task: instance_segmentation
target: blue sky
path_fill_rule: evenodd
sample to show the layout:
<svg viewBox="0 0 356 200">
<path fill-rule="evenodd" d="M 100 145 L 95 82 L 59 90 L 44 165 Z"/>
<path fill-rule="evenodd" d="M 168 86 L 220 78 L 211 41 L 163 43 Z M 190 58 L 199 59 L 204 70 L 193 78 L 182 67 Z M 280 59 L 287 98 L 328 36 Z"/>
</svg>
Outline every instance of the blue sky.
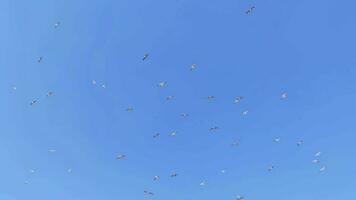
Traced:
<svg viewBox="0 0 356 200">
<path fill-rule="evenodd" d="M 131 200 L 148 199 L 195 200 L 234 199 L 240 194 L 247 200 L 269 199 L 278 200 L 316 200 L 351 199 L 356 196 L 355 118 L 356 84 L 355 56 L 356 40 L 354 1 L 346 0 L 301 1 L 283 0 L 252 1 L 232 0 L 220 1 L 184 0 L 164 1 L 106 0 L 100 1 L 70 0 L 35 0 L 31 1 L 1 0 L 0 5 L 0 112 L 1 127 L 0 138 L 0 200 L 75 200 L 120 199 Z M 312 164 L 315 153 L 321 151 L 320 164 Z M 246 16 L 245 11 L 252 6 L 256 7 L 252 14 Z M 153 192 L 154 197 L 143 196 L 144 189 Z M 236 96 L 245 97 L 239 104 L 233 104 Z M 118 154 L 126 154 L 126 160 L 115 160 Z M 289 94 L 286 100 L 279 99 L 284 90 Z M 168 82 L 165 88 L 157 87 L 160 81 Z M 215 126 L 220 128 L 214 134 L 208 130 Z M 197 65 L 196 71 L 189 71 L 192 63 Z M 234 148 L 229 144 L 237 141 L 240 147 Z M 161 181 L 152 181 L 155 175 L 160 175 Z M 176 178 L 169 177 L 173 171 L 179 173 Z M 270 165 L 276 166 L 270 174 L 267 169 Z M 124 110 L 131 106 L 135 108 L 132 113 Z M 146 52 L 150 55 L 147 60 L 141 61 Z M 165 100 L 170 94 L 176 97 L 170 101 Z M 29 104 L 35 99 L 39 101 L 33 107 Z M 180 113 L 188 113 L 190 117 L 182 118 Z M 296 146 L 299 140 L 305 141 L 301 147 Z M 209 95 L 216 97 L 213 101 L 206 100 Z M 208 184 L 202 188 L 199 184 L 204 180 Z M 60 20 L 60 25 L 56 30 L 53 25 Z M 45 96 L 50 90 L 55 94 L 50 97 Z M 151 138 L 158 131 L 160 139 Z M 172 131 L 177 131 L 176 137 L 169 136 Z M 245 117 L 240 114 L 246 110 L 250 111 Z M 327 167 L 323 173 L 318 170 L 323 166 Z M 282 139 L 279 143 L 272 142 L 276 138 Z M 44 57 L 41 63 L 36 62 L 39 57 Z M 56 153 L 49 153 L 48 149 L 55 149 Z M 92 85 L 92 80 L 98 81 L 96 86 Z"/>
</svg>

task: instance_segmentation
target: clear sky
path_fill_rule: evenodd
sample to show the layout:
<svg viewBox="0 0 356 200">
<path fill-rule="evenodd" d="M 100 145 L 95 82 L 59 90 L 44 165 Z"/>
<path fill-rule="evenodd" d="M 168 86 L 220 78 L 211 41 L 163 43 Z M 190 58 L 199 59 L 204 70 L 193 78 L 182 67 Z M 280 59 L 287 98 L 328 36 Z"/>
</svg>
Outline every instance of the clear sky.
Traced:
<svg viewBox="0 0 356 200">
<path fill-rule="evenodd" d="M 355 121 L 356 103 L 356 51 L 355 1 L 349 0 L 226 0 L 222 1 L 184 0 L 30 0 L 0 0 L 0 193 L 0 200 L 137 200 L 144 199 L 167 200 L 235 200 L 237 195 L 242 195 L 247 200 L 319 200 L 352 199 L 356 197 L 356 125 Z M 320 150 L 319 165 L 311 162 Z M 236 96 L 245 97 L 238 105 L 233 102 Z M 256 6 L 251 14 L 244 14 L 251 6 Z M 125 160 L 115 159 L 120 154 L 127 155 Z M 153 192 L 154 196 L 145 196 L 143 190 Z M 288 98 L 281 100 L 282 92 L 288 92 Z M 178 172 L 178 177 L 170 178 L 171 172 Z M 197 70 L 190 71 L 191 64 L 196 64 Z M 127 107 L 134 107 L 134 112 L 126 112 Z M 220 128 L 213 133 L 209 129 L 215 126 Z M 157 86 L 162 81 L 166 81 L 166 87 Z M 147 52 L 150 56 L 145 61 L 141 60 Z M 159 138 L 153 139 L 154 133 L 161 133 Z M 155 175 L 161 176 L 159 181 L 152 180 Z M 175 96 L 172 101 L 165 100 L 170 95 Z M 180 113 L 189 113 L 188 117 L 182 118 Z M 305 141 L 300 147 L 296 146 L 299 140 Z M 206 98 L 211 95 L 215 97 L 211 102 Z M 176 137 L 170 136 L 171 131 L 176 131 Z M 245 110 L 249 111 L 246 116 L 240 114 Z M 239 147 L 230 146 L 238 141 Z M 199 186 L 202 181 L 206 182 L 206 186 Z M 45 96 L 52 90 L 53 96 Z M 327 170 L 319 172 L 324 165 Z M 30 106 L 33 99 L 38 101 Z M 49 149 L 57 150 L 50 154 Z M 59 21 L 59 27 L 53 27 Z"/>
</svg>

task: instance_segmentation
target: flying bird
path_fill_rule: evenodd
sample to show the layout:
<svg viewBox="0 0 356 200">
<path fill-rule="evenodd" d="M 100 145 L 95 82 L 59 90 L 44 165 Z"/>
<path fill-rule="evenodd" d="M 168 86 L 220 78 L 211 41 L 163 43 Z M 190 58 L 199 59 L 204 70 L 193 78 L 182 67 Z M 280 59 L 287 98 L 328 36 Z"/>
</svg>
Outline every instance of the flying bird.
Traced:
<svg viewBox="0 0 356 200">
<path fill-rule="evenodd" d="M 154 195 L 155 194 L 149 191 L 146 191 L 145 189 L 144 193 L 145 195 L 150 196 Z"/>
<path fill-rule="evenodd" d="M 60 26 L 60 22 L 58 20 L 54 25 L 55 30 L 56 29 Z"/>
<path fill-rule="evenodd" d="M 314 159 L 312 162 L 315 164 L 319 164 L 320 162 L 320 160 L 318 159 Z"/>
<path fill-rule="evenodd" d="M 96 80 L 92 80 L 92 85 L 96 85 L 97 84 Z"/>
<path fill-rule="evenodd" d="M 72 172 L 72 168 L 70 168 L 66 170 L 68 171 L 66 172 L 71 173 Z"/>
<path fill-rule="evenodd" d="M 189 116 L 189 114 L 187 113 L 181 113 L 181 116 L 185 118 Z"/>
<path fill-rule="evenodd" d="M 214 100 L 215 97 L 213 96 L 208 96 L 207 98 L 209 101 Z"/>
<path fill-rule="evenodd" d="M 239 142 L 234 142 L 230 145 L 233 147 L 238 147 L 239 146 Z"/>
<path fill-rule="evenodd" d="M 174 96 L 170 95 L 171 96 L 167 96 L 166 99 L 167 101 L 172 100 L 175 98 Z"/>
<path fill-rule="evenodd" d="M 43 59 L 43 57 L 39 57 L 37 60 L 38 63 L 41 63 Z"/>
<path fill-rule="evenodd" d="M 271 171 L 275 168 L 272 164 L 272 166 L 268 167 L 268 171 L 271 172 L 273 172 Z"/>
<path fill-rule="evenodd" d="M 319 171 L 322 172 L 324 172 L 326 170 L 326 166 L 322 166 L 324 167 L 321 167 Z"/>
<path fill-rule="evenodd" d="M 321 156 L 321 152 L 317 152 L 314 156 L 316 157 L 320 157 Z"/>
<path fill-rule="evenodd" d="M 206 186 L 207 182 L 206 184 L 206 181 L 202 181 L 200 184 L 200 186 Z"/>
<path fill-rule="evenodd" d="M 54 93 L 50 91 L 45 95 L 48 97 L 52 96 L 53 94 Z"/>
<path fill-rule="evenodd" d="M 197 69 L 197 65 L 196 64 L 192 64 L 190 68 L 191 71 L 193 71 Z"/>
<path fill-rule="evenodd" d="M 158 175 L 154 176 L 154 179 L 152 180 L 156 181 L 160 180 L 160 176 L 156 176 Z"/>
<path fill-rule="evenodd" d="M 249 113 L 249 110 L 246 110 L 241 113 L 244 117 L 245 116 Z"/>
<path fill-rule="evenodd" d="M 166 85 L 166 81 L 162 81 L 157 85 L 160 87 L 165 87 Z"/>
<path fill-rule="evenodd" d="M 142 60 L 145 61 L 147 58 L 148 60 L 149 54 L 147 53 L 145 54 L 144 55 Z"/>
<path fill-rule="evenodd" d="M 173 137 L 176 136 L 177 132 L 175 131 L 173 131 L 169 134 Z"/>
<path fill-rule="evenodd" d="M 119 160 L 123 160 L 127 157 L 125 156 L 127 155 L 121 154 L 117 156 L 116 159 Z"/>
<path fill-rule="evenodd" d="M 246 12 L 246 14 L 250 14 L 254 11 L 255 7 L 256 6 L 253 6 L 249 8 Z"/>
<path fill-rule="evenodd" d="M 241 100 L 245 97 L 240 96 L 236 96 L 238 97 L 235 97 L 234 102 L 235 103 L 237 104 L 241 102 Z"/>
<path fill-rule="evenodd" d="M 105 84 L 104 84 L 102 84 L 102 88 L 104 88 L 105 90 L 106 86 Z"/>
<path fill-rule="evenodd" d="M 297 142 L 297 146 L 299 147 L 303 145 L 305 143 L 303 142 L 305 141 L 301 140 Z"/>
<path fill-rule="evenodd" d="M 287 92 L 283 92 L 281 95 L 280 99 L 283 100 L 287 99 L 288 96 Z"/>
<path fill-rule="evenodd" d="M 153 136 L 153 138 L 158 138 L 160 135 L 160 133 L 155 133 Z"/>
<path fill-rule="evenodd" d="M 212 131 L 216 131 L 220 128 L 216 126 L 212 127 L 208 130 Z"/>
<path fill-rule="evenodd" d="M 125 109 L 127 110 L 125 111 L 130 112 L 134 111 L 134 108 L 133 107 L 129 107 Z"/>
<path fill-rule="evenodd" d="M 56 153 L 56 150 L 54 149 L 49 149 L 49 151 L 48 149 L 49 153 Z"/>
<path fill-rule="evenodd" d="M 276 138 L 273 140 L 275 143 L 279 143 L 280 142 L 280 138 Z"/>
<path fill-rule="evenodd" d="M 177 177 L 179 175 L 175 172 L 172 172 L 170 176 L 173 178 L 173 177 Z"/>
<path fill-rule="evenodd" d="M 36 100 L 34 100 L 30 102 L 30 106 L 35 106 L 33 105 L 37 104 L 38 101 Z"/>
<path fill-rule="evenodd" d="M 240 195 L 237 195 L 236 200 L 244 200 L 244 197 Z"/>
</svg>

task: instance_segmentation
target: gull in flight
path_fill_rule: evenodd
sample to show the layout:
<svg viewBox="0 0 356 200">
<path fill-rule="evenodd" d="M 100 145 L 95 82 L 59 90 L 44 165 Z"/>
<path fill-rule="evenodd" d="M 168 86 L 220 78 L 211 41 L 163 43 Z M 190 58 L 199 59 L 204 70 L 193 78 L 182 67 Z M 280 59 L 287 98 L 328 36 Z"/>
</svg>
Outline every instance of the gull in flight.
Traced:
<svg viewBox="0 0 356 200">
<path fill-rule="evenodd" d="M 191 71 L 193 71 L 197 69 L 197 65 L 196 64 L 192 64 L 190 68 Z"/>
<path fill-rule="evenodd" d="M 54 24 L 54 28 L 56 29 L 60 26 L 60 22 L 59 21 Z"/>
<path fill-rule="evenodd" d="M 320 157 L 321 156 L 321 152 L 317 152 L 314 156 L 316 157 Z"/>
<path fill-rule="evenodd" d="M 305 141 L 301 140 L 297 142 L 297 146 L 299 146 L 299 147 L 305 143 L 303 142 Z"/>
<path fill-rule="evenodd" d="M 249 113 L 249 110 L 246 110 L 241 113 L 244 117 L 245 116 Z"/>
<path fill-rule="evenodd" d="M 226 171 L 225 170 L 221 170 L 221 173 L 224 174 L 225 174 Z"/>
<path fill-rule="evenodd" d="M 31 173 L 35 173 L 35 170 L 31 169 L 28 171 Z"/>
<path fill-rule="evenodd" d="M 102 88 L 104 88 L 105 90 L 106 86 L 105 84 L 104 84 L 102 84 Z"/>
<path fill-rule="evenodd" d="M 54 149 L 49 149 L 49 151 L 48 149 L 49 153 L 56 153 L 56 150 Z"/>
<path fill-rule="evenodd" d="M 236 199 L 237 200 L 244 200 L 244 197 L 240 195 L 238 195 Z"/>
<path fill-rule="evenodd" d="M 215 97 L 213 96 L 208 96 L 207 98 L 209 101 L 214 100 Z"/>
<path fill-rule="evenodd" d="M 175 99 L 174 98 L 174 96 L 170 95 L 171 96 L 167 96 L 166 99 L 167 101 Z"/>
<path fill-rule="evenodd" d="M 272 171 L 275 167 L 273 165 L 269 167 L 268 170 L 269 172 L 273 172 Z"/>
<path fill-rule="evenodd" d="M 322 172 L 324 172 L 326 170 L 326 166 L 322 166 L 324 167 L 321 167 L 319 171 Z"/>
<path fill-rule="evenodd" d="M 275 143 L 279 143 L 280 142 L 280 138 L 276 138 L 273 140 Z"/>
<path fill-rule="evenodd" d="M 117 156 L 116 159 L 119 160 L 123 160 L 127 157 L 125 156 L 127 155 L 121 154 Z"/>
<path fill-rule="evenodd" d="M 234 142 L 230 145 L 233 147 L 238 147 L 239 146 L 239 142 Z"/>
<path fill-rule="evenodd" d="M 320 162 L 320 160 L 318 159 L 314 159 L 312 162 L 315 164 L 319 164 Z"/>
<path fill-rule="evenodd" d="M 43 57 L 39 57 L 37 61 L 39 63 L 41 63 L 43 59 Z"/>
<path fill-rule="evenodd" d="M 158 138 L 160 135 L 160 133 L 157 133 L 153 135 L 153 138 Z"/>
<path fill-rule="evenodd" d="M 30 105 L 33 106 L 36 104 L 37 104 L 37 100 L 34 100 L 30 102 Z"/>
<path fill-rule="evenodd" d="M 157 85 L 160 87 L 165 87 L 166 85 L 166 81 L 162 81 Z"/>
<path fill-rule="evenodd" d="M 149 191 L 146 191 L 145 189 L 144 193 L 145 195 L 150 196 L 154 195 L 155 194 Z"/>
<path fill-rule="evenodd" d="M 256 6 L 253 6 L 249 8 L 246 12 L 246 14 L 250 14 L 254 11 L 255 7 Z"/>
<path fill-rule="evenodd" d="M 187 113 L 181 113 L 181 116 L 184 117 L 184 118 L 189 116 L 189 114 Z"/>
<path fill-rule="evenodd" d="M 154 179 L 152 180 L 156 181 L 160 180 L 160 176 L 154 176 Z"/>
<path fill-rule="evenodd" d="M 173 178 L 173 177 L 177 177 L 179 175 L 175 172 L 172 172 L 170 176 Z"/>
<path fill-rule="evenodd" d="M 53 94 L 54 93 L 50 91 L 45 95 L 48 97 L 52 96 Z"/>
<path fill-rule="evenodd" d="M 92 80 L 92 85 L 96 85 L 97 84 L 96 80 Z"/>
<path fill-rule="evenodd" d="M 72 168 L 70 168 L 66 170 L 68 171 L 66 172 L 71 173 L 72 172 Z"/>
<path fill-rule="evenodd" d="M 283 92 L 281 95 L 281 100 L 287 99 L 288 96 L 287 92 Z"/>
<path fill-rule="evenodd" d="M 235 97 L 235 100 L 234 101 L 236 104 L 241 102 L 241 100 L 245 97 L 239 96 Z"/>
<path fill-rule="evenodd" d="M 145 53 L 142 60 L 145 61 L 147 58 L 148 60 L 149 54 L 148 53 Z"/>
<path fill-rule="evenodd" d="M 134 111 L 134 108 L 133 107 L 129 107 L 125 110 L 128 112 L 130 112 Z"/>
<path fill-rule="evenodd" d="M 175 131 L 173 131 L 169 134 L 173 137 L 176 136 L 177 132 Z"/>
<path fill-rule="evenodd" d="M 210 131 L 216 131 L 220 128 L 216 126 L 212 127 L 211 126 Z"/>
<path fill-rule="evenodd" d="M 206 184 L 206 181 L 202 181 L 200 184 L 200 186 L 206 186 L 207 182 Z"/>
</svg>

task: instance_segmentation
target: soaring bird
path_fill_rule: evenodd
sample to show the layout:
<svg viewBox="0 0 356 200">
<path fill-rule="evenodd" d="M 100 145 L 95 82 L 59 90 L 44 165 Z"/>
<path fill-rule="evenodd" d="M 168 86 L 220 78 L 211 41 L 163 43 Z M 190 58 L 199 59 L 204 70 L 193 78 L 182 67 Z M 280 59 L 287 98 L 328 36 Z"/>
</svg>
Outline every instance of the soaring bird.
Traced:
<svg viewBox="0 0 356 200">
<path fill-rule="evenodd" d="M 272 166 L 268 167 L 268 171 L 271 172 L 273 172 L 271 171 L 275 168 L 272 164 Z"/>
<path fill-rule="evenodd" d="M 165 87 L 166 85 L 166 81 L 162 81 L 157 85 L 160 87 Z"/>
<path fill-rule="evenodd" d="M 155 194 L 149 191 L 146 191 L 145 189 L 144 194 L 150 196 L 154 195 Z"/>
<path fill-rule="evenodd" d="M 303 142 L 305 141 L 301 140 L 297 142 L 297 146 L 299 147 L 303 145 L 305 143 Z"/>
<path fill-rule="evenodd" d="M 43 59 L 43 57 L 39 57 L 37 60 L 38 63 L 41 63 Z"/>
<path fill-rule="evenodd" d="M 244 200 L 244 197 L 240 195 L 237 195 L 236 200 Z"/>
<path fill-rule="evenodd" d="M 196 64 L 192 64 L 190 68 L 191 71 L 193 71 L 197 69 L 197 65 Z"/>
<path fill-rule="evenodd" d="M 316 157 L 320 157 L 321 156 L 321 152 L 317 152 L 314 156 Z"/>
<path fill-rule="evenodd" d="M 184 118 L 189 116 L 189 114 L 187 113 L 181 113 L 181 116 L 184 117 Z"/>
<path fill-rule="evenodd" d="M 252 12 L 255 8 L 255 6 L 253 6 L 249 8 L 246 12 L 246 14 L 251 14 Z"/>
<path fill-rule="evenodd" d="M 324 167 L 321 167 L 319 171 L 322 172 L 324 172 L 326 170 L 326 166 L 322 166 Z"/>
<path fill-rule="evenodd" d="M 48 97 L 52 96 L 54 94 L 52 93 L 54 92 L 50 91 L 45 95 Z"/>
<path fill-rule="evenodd" d="M 173 131 L 169 134 L 173 137 L 176 136 L 177 132 L 175 131 Z"/>
<path fill-rule="evenodd" d="M 206 181 L 202 181 L 200 184 L 200 186 L 205 186 L 207 184 Z"/>
<path fill-rule="evenodd" d="M 160 176 L 156 176 L 158 175 L 154 176 L 154 179 L 152 180 L 156 181 L 160 180 Z"/>
<path fill-rule="evenodd" d="M 245 116 L 249 113 L 249 110 L 246 110 L 241 113 L 244 117 Z"/>
<path fill-rule="evenodd" d="M 283 92 L 281 95 L 280 99 L 282 100 L 287 99 L 288 95 L 287 92 Z"/>
<path fill-rule="evenodd" d="M 149 54 L 148 53 L 145 53 L 142 60 L 145 61 L 147 58 L 148 60 Z"/>
<path fill-rule="evenodd" d="M 208 96 L 207 99 L 210 100 L 214 100 L 215 97 L 213 96 Z"/>
<path fill-rule="evenodd" d="M 121 154 L 117 156 L 116 159 L 119 160 L 123 160 L 127 157 L 125 156 L 127 155 Z"/>
<path fill-rule="evenodd" d="M 275 143 L 279 143 L 280 142 L 280 138 L 276 138 L 273 140 Z"/>
<path fill-rule="evenodd" d="M 160 135 L 160 133 L 155 133 L 153 136 L 153 138 L 158 138 Z"/>
<path fill-rule="evenodd" d="M 239 96 L 235 97 L 234 103 L 235 102 L 236 103 L 240 103 L 241 101 L 244 97 L 240 96 Z"/>
<path fill-rule="evenodd" d="M 220 128 L 216 126 L 212 127 L 208 130 L 212 131 L 216 131 Z"/>
<path fill-rule="evenodd" d="M 133 107 L 129 107 L 125 109 L 127 110 L 125 111 L 130 112 L 134 111 L 134 108 Z"/>
<path fill-rule="evenodd" d="M 177 177 L 179 175 L 175 172 L 172 172 L 170 176 L 173 178 L 173 177 Z"/>
<path fill-rule="evenodd" d="M 167 101 L 172 100 L 175 98 L 174 96 L 170 95 L 166 97 L 166 99 Z"/>
<path fill-rule="evenodd" d="M 34 100 L 30 102 L 30 105 L 33 106 L 36 104 L 37 104 L 38 101 L 36 100 Z"/>
<path fill-rule="evenodd" d="M 60 22 L 58 20 L 54 25 L 55 30 L 56 29 L 60 26 Z"/>
<path fill-rule="evenodd" d="M 96 80 L 92 80 L 92 85 L 96 85 L 97 84 Z"/>
</svg>

